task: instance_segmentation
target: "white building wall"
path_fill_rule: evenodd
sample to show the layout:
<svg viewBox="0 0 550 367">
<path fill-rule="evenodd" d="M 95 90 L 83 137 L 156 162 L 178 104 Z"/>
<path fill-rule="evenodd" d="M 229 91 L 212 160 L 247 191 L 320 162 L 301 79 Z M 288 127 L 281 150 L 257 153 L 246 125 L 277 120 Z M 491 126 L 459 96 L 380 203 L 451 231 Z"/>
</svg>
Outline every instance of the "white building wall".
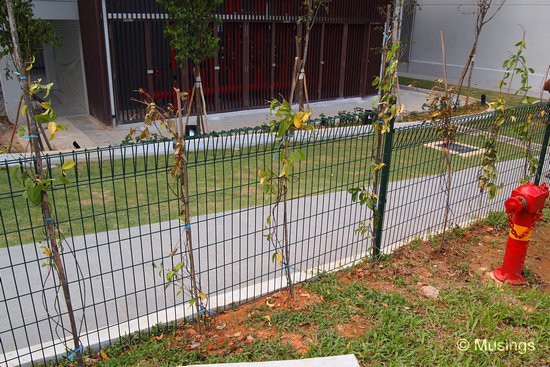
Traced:
<svg viewBox="0 0 550 367">
<path fill-rule="evenodd" d="M 503 75 L 502 63 L 509 55 L 509 51 L 513 51 L 515 43 L 521 39 L 522 35 L 521 25 L 525 28 L 527 49 L 524 54 L 528 65 L 536 70 L 531 76 L 529 81 L 533 88 L 533 95 L 540 94 L 540 86 L 550 62 L 550 0 L 507 0 L 504 6 L 491 22 L 485 25 L 479 40 L 478 49 L 472 81 L 472 86 L 488 89 L 498 89 L 498 83 Z M 474 34 L 476 0 L 419 0 L 420 7 L 416 11 L 410 48 L 409 61 L 400 66 L 401 75 L 425 79 L 441 78 L 443 73 L 440 37 L 440 31 L 444 31 L 449 81 L 456 82 L 459 78 L 463 67 L 466 62 L 473 42 Z M 502 0 L 493 0 L 495 10 Z"/>
<path fill-rule="evenodd" d="M 77 0 L 33 0 L 35 17 L 48 20 L 78 20 L 78 7 Z M 10 121 L 15 121 L 17 111 L 18 103 L 21 93 L 19 84 L 15 78 L 11 77 L 6 78 L 5 72 L 0 72 L 0 84 L 3 92 L 5 112 Z M 0 58 L 0 70 L 14 70 L 10 56 Z"/>
</svg>

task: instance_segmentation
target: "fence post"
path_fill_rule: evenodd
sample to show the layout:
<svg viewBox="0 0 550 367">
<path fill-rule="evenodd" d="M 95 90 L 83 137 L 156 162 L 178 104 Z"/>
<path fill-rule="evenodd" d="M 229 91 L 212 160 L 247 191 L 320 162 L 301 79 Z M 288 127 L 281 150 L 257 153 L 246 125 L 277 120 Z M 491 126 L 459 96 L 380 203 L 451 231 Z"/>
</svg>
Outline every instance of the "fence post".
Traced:
<svg viewBox="0 0 550 367">
<path fill-rule="evenodd" d="M 390 123 L 390 131 L 385 136 L 383 155 L 383 160 L 384 166 L 381 171 L 381 179 L 379 191 L 379 199 L 377 204 L 377 208 L 374 212 L 373 224 L 375 229 L 374 242 L 373 257 L 374 261 L 380 257 L 382 246 L 382 240 L 384 220 L 385 211 L 389 181 L 391 160 L 393 141 L 395 120 L 393 118 Z"/>
<path fill-rule="evenodd" d="M 539 159 L 537 170 L 535 177 L 535 184 L 539 186 L 541 180 L 542 172 L 545 161 L 548 146 L 550 137 L 550 116 L 549 116 L 547 125 L 546 126 L 545 132 L 542 144 L 541 153 Z"/>
</svg>

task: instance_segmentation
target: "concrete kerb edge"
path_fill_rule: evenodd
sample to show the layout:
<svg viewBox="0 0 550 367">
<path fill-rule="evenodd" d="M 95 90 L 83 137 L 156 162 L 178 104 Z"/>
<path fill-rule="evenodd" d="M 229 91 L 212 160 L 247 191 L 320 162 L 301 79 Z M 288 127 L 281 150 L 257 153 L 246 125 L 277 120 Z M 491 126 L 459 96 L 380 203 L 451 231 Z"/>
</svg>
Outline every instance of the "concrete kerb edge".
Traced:
<svg viewBox="0 0 550 367">
<path fill-rule="evenodd" d="M 93 330 L 82 337 L 84 346 L 93 350 L 106 346 L 122 337 L 139 332 L 148 332 L 152 327 L 148 325 L 157 326 L 194 318 L 196 312 L 194 307 L 184 304 L 171 307 L 162 311 L 158 311 L 121 324 L 114 325 L 100 330 Z M 4 363 L 8 366 L 29 366 L 38 361 L 49 361 L 66 353 L 65 344 L 70 344 L 73 340 L 68 338 L 64 340 L 55 340 L 39 345 L 23 348 L 3 354 L 0 363 Z M 286 288 L 286 286 L 280 287 L 276 284 L 286 284 L 286 279 L 283 275 L 279 277 L 257 284 L 219 295 L 210 299 L 210 308 L 215 311 L 233 303 L 245 303 L 254 299 L 264 297 L 279 290 Z M 304 272 L 294 271 L 294 283 L 300 283 L 324 273 L 329 273 L 351 267 L 364 260 L 367 253 L 329 263 L 313 269 L 309 269 Z M 260 294 L 259 292 L 265 293 L 260 297 L 247 297 L 242 295 L 253 294 Z M 175 317 L 165 317 L 169 314 L 175 315 Z"/>
</svg>

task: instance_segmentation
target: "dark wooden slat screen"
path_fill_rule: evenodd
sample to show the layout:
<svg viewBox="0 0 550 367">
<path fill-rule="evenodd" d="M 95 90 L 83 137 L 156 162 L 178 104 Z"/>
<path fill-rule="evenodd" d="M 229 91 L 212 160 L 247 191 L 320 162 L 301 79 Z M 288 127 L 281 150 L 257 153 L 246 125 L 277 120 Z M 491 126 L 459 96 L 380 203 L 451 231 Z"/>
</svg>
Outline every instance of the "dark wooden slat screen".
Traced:
<svg viewBox="0 0 550 367">
<path fill-rule="evenodd" d="M 245 108 L 265 107 L 267 101 L 274 97 L 289 98 L 291 75 L 296 53 L 296 37 L 300 30 L 295 21 L 303 11 L 301 0 L 225 0 L 219 11 L 223 22 L 215 27 L 220 40 L 220 50 L 217 58 L 205 61 L 201 67 L 203 85 L 208 112 L 215 112 L 237 110 Z M 164 36 L 163 31 L 167 16 L 159 5 L 153 0 L 106 0 L 112 55 L 117 121 L 121 123 L 129 121 L 132 116 L 141 117 L 144 109 L 131 100 L 134 90 L 141 87 L 146 88 L 159 104 L 174 103 L 173 87 L 177 85 L 187 91 L 193 84 L 193 66 L 191 62 L 182 68 L 177 65 L 174 54 Z M 309 53 L 306 73 L 310 101 L 365 95 L 373 92 L 371 85 L 380 61 L 375 51 L 382 41 L 374 25 L 382 22 L 381 10 L 389 0 L 333 0 L 328 13 L 322 13 L 311 33 Z"/>
</svg>

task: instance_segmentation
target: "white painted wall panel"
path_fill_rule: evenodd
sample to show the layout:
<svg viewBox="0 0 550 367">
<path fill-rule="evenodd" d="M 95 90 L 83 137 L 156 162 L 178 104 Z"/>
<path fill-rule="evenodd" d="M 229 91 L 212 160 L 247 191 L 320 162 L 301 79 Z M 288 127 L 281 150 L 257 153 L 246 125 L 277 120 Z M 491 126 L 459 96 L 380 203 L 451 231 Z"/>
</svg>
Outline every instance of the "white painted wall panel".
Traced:
<svg viewBox="0 0 550 367">
<path fill-rule="evenodd" d="M 538 95 L 541 83 L 550 61 L 550 0 L 507 0 L 504 6 L 491 22 L 484 27 L 480 40 L 472 82 L 473 86 L 490 89 L 498 89 L 498 82 L 503 76 L 502 63 L 513 49 L 516 42 L 521 39 L 522 33 L 521 25 L 525 28 L 527 47 L 525 54 L 528 65 L 534 68 L 535 72 L 530 78 L 530 83 L 533 87 L 533 94 Z M 448 73 L 450 81 L 456 81 L 459 77 L 473 42 L 475 18 L 474 12 L 476 0 L 419 0 L 420 6 L 416 13 L 412 36 L 409 63 L 401 66 L 402 75 L 417 77 L 426 79 L 441 78 L 443 69 L 441 59 L 440 30 L 444 32 L 446 43 Z M 494 0 L 494 4 L 499 4 L 502 0 Z"/>
</svg>

